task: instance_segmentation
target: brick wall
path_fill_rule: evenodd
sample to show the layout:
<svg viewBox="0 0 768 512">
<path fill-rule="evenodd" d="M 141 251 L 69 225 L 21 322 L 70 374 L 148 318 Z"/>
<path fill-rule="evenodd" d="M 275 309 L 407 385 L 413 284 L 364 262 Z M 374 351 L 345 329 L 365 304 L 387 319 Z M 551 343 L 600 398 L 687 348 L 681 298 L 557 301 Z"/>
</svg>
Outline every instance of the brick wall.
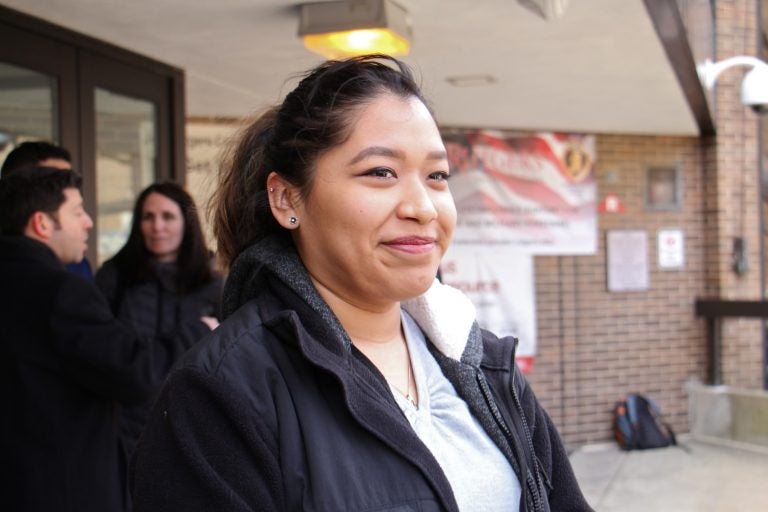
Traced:
<svg viewBox="0 0 768 512">
<path fill-rule="evenodd" d="M 707 380 L 709 362 L 704 320 L 694 317 L 693 306 L 696 297 L 755 300 L 761 298 L 761 206 L 758 155 L 759 118 L 739 101 L 740 84 L 746 69 L 735 68 L 721 74 L 714 94 L 713 113 L 719 133 L 714 137 L 698 138 L 598 135 L 598 173 L 600 197 L 608 192 L 617 193 L 625 207 L 625 213 L 599 214 L 600 248 L 594 257 L 536 257 L 536 274 L 539 353 L 530 379 L 539 397 L 557 423 L 567 443 L 578 444 L 611 439 L 611 409 L 615 400 L 629 391 L 645 392 L 658 401 L 676 429 L 688 430 L 686 382 L 691 379 Z M 611 229 L 638 229 L 648 232 L 651 288 L 645 292 L 609 293 L 606 286 L 605 232 Z M 752 389 L 761 388 L 763 358 L 762 321 L 751 319 L 729 319 L 723 322 L 722 378 L 726 385 Z M 738 55 L 758 55 L 758 3 L 750 0 L 716 0 L 716 61 Z M 652 165 L 678 165 L 682 172 L 683 204 L 681 211 L 657 212 L 645 210 L 643 192 L 645 167 Z M 661 270 L 656 263 L 656 231 L 661 228 L 681 228 L 685 235 L 685 268 L 678 270 Z M 748 269 L 743 275 L 733 272 L 733 243 L 738 236 L 746 242 Z"/>
<path fill-rule="evenodd" d="M 599 250 L 595 256 L 539 257 L 535 259 L 539 352 L 530 379 L 537 394 L 561 430 L 566 442 L 578 444 L 611 439 L 611 410 L 616 400 L 630 391 L 647 393 L 657 400 L 676 428 L 687 431 L 687 401 L 684 384 L 691 378 L 704 379 L 706 375 L 705 331 L 703 321 L 694 316 L 693 300 L 704 294 L 704 263 L 705 229 L 702 212 L 701 145 L 698 138 L 601 135 L 597 137 L 599 198 L 610 192 L 619 197 L 624 207 L 624 213 L 599 213 Z M 610 229 L 637 229 L 647 232 L 650 285 L 646 292 L 607 292 L 605 234 Z M 645 179 L 648 166 L 677 166 L 681 174 L 682 206 L 678 211 L 648 211 L 645 206 Z M 656 231 L 664 227 L 683 230 L 685 245 L 685 263 L 682 269 L 662 270 L 657 265 Z"/>
<path fill-rule="evenodd" d="M 747 68 L 740 67 L 727 70 L 718 79 L 713 110 L 718 132 L 716 140 L 711 142 L 713 157 L 706 167 L 711 183 L 717 183 L 707 192 L 711 223 L 717 225 L 717 246 L 712 248 L 713 267 L 718 270 L 708 276 L 708 286 L 712 293 L 727 299 L 761 299 L 761 229 L 758 145 L 759 117 L 740 103 L 740 85 Z M 723 382 L 736 387 L 759 388 L 762 383 L 762 328 L 760 320 L 730 319 L 723 323 Z M 716 5 L 716 59 L 720 60 L 739 55 L 758 55 L 758 2 L 751 0 L 717 0 Z M 746 243 L 749 268 L 747 273 L 739 275 L 731 271 L 731 255 L 735 237 L 743 237 Z"/>
</svg>

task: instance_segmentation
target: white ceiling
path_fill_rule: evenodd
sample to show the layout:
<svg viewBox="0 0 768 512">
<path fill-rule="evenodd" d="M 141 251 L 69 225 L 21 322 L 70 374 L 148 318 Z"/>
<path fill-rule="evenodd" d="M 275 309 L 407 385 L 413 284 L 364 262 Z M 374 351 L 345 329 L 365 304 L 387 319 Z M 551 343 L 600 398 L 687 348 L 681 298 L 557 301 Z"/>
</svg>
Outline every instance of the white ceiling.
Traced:
<svg viewBox="0 0 768 512">
<path fill-rule="evenodd" d="M 405 59 L 419 74 L 441 124 L 446 126 L 615 133 L 697 135 L 697 126 L 641 0 L 572 0 L 563 18 L 547 22 L 513 0 L 399 0 L 411 14 L 414 36 L 412 51 Z M 0 0 L 0 4 L 128 49 L 183 69 L 186 74 L 188 116 L 241 117 L 278 101 L 295 82 L 296 75 L 321 61 L 305 50 L 298 36 L 298 1 L 277 0 Z M 489 86 L 455 87 L 446 78 L 489 74 L 496 81 Z"/>
</svg>

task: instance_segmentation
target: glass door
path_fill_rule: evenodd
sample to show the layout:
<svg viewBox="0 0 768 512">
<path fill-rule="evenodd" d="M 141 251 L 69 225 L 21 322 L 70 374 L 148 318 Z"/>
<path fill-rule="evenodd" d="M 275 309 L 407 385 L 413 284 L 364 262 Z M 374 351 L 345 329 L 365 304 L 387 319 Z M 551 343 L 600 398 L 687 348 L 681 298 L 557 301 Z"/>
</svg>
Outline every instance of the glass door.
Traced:
<svg viewBox="0 0 768 512">
<path fill-rule="evenodd" d="M 21 142 L 33 140 L 47 140 L 63 146 L 72 153 L 74 165 L 78 163 L 74 120 L 70 120 L 76 100 L 74 71 L 76 59 L 74 50 L 71 46 L 57 44 L 37 35 L 0 23 L 0 164 L 4 161 L 8 153 Z"/>
<path fill-rule="evenodd" d="M 141 191 L 156 180 L 158 175 L 157 156 L 157 109 L 155 104 L 149 101 L 130 97 L 101 88 L 95 88 L 96 168 L 98 232 L 98 266 L 112 256 L 124 245 L 130 230 L 134 202 Z"/>
<path fill-rule="evenodd" d="M 8 153 L 21 142 L 35 140 L 44 140 L 57 142 L 59 138 L 58 127 L 58 89 L 55 77 L 0 61 L 0 162 L 4 161 Z"/>
<path fill-rule="evenodd" d="M 104 89 L 95 88 L 96 137 L 96 195 L 98 206 L 98 266 L 110 258 L 124 245 L 130 231 L 134 201 L 141 191 L 153 182 L 157 176 L 157 108 L 153 102 L 133 98 Z"/>
<path fill-rule="evenodd" d="M 121 247 L 127 237 L 135 198 L 142 189 L 154 181 L 167 180 L 184 181 L 184 76 L 182 70 L 0 6 L 0 163 L 14 145 L 24 140 L 39 139 L 51 141 L 65 147 L 72 156 L 73 167 L 83 175 L 84 205 L 95 221 L 87 256 L 96 268 Z"/>
<path fill-rule="evenodd" d="M 94 229 L 98 237 L 97 252 L 93 260 L 97 267 L 114 255 L 126 241 L 130 228 L 134 203 L 139 193 L 153 182 L 177 178 L 171 156 L 171 110 L 169 106 L 169 84 L 166 78 L 84 50 L 78 55 L 81 66 L 80 99 L 83 114 L 82 123 L 84 166 L 92 171 L 95 202 Z"/>
</svg>

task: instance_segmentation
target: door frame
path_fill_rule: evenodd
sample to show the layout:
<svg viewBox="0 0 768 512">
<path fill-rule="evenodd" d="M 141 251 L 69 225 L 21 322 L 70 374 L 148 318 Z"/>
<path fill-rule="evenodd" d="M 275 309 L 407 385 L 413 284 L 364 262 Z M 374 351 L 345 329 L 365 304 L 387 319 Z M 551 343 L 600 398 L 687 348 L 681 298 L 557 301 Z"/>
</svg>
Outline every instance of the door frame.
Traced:
<svg viewBox="0 0 768 512">
<path fill-rule="evenodd" d="M 185 151 L 185 120 L 184 73 L 181 69 L 0 5 L 0 60 L 46 74 L 54 76 L 58 83 L 58 143 L 70 151 L 73 165 L 83 176 L 83 193 L 85 208 L 96 218 L 97 202 L 94 89 L 100 87 L 139 99 L 152 101 L 157 106 L 157 180 L 172 180 L 184 185 L 186 172 Z M 97 242 L 90 245 L 87 256 L 92 261 L 96 261 Z M 95 225 L 92 233 L 97 236 L 98 231 Z"/>
</svg>

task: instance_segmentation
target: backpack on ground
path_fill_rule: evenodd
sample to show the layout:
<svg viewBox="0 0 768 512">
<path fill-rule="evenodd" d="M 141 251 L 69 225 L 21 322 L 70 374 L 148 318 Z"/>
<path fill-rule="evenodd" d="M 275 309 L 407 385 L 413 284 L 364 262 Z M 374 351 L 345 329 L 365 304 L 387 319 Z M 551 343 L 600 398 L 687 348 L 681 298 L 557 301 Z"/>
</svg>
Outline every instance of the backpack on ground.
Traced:
<svg viewBox="0 0 768 512">
<path fill-rule="evenodd" d="M 616 403 L 613 413 L 613 429 L 616 440 L 623 450 L 658 448 L 677 444 L 674 432 L 668 424 L 662 421 L 660 408 L 655 402 L 640 394 L 629 394 L 624 398 Z"/>
</svg>

